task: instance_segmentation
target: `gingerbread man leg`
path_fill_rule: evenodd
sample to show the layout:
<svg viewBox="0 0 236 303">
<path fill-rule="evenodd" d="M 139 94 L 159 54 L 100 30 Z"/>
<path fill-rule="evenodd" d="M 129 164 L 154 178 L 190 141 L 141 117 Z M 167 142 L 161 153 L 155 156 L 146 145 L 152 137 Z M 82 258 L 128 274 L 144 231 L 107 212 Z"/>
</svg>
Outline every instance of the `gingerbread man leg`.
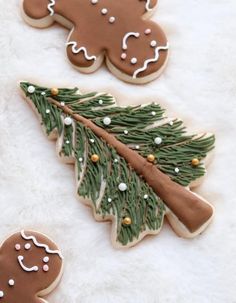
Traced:
<svg viewBox="0 0 236 303">
<path fill-rule="evenodd" d="M 22 14 L 25 21 L 32 26 L 40 28 L 44 28 L 50 26 L 54 21 L 53 17 L 52 17 L 54 14 L 54 10 L 55 0 L 23 0 L 22 3 Z"/>
<path fill-rule="evenodd" d="M 73 65 L 82 72 L 87 73 L 91 73 L 98 69 L 102 63 L 104 59 L 104 56 L 102 50 L 91 41 L 91 43 L 85 42 L 82 38 L 78 29 L 74 28 L 71 33 L 66 44 L 67 46 L 67 54 L 68 58 Z"/>
</svg>

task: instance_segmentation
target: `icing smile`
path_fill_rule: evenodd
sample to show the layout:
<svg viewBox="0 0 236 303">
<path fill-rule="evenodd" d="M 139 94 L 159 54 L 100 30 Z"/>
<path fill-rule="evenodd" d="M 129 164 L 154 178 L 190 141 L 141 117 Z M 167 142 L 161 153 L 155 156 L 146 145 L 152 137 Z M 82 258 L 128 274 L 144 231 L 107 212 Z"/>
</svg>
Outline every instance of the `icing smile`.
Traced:
<svg viewBox="0 0 236 303">
<path fill-rule="evenodd" d="M 24 257 L 20 255 L 19 257 L 18 255 L 18 261 L 21 267 L 24 271 L 31 272 L 37 272 L 39 270 L 38 266 L 28 267 L 24 265 L 23 260 L 24 262 Z"/>
</svg>

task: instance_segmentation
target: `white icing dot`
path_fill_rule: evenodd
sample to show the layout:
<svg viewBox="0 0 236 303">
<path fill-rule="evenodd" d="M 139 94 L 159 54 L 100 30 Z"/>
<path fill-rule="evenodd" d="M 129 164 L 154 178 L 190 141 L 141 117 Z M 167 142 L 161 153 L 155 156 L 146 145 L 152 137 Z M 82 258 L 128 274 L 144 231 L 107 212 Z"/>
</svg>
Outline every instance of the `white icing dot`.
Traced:
<svg viewBox="0 0 236 303">
<path fill-rule="evenodd" d="M 146 194 L 144 196 L 145 201 L 146 200 L 150 197 Z"/>
<path fill-rule="evenodd" d="M 112 202 L 112 199 L 110 198 L 109 197 L 107 201 L 110 203 Z"/>
<path fill-rule="evenodd" d="M 103 105 L 103 100 L 99 100 L 99 104 L 102 105 Z"/>
<path fill-rule="evenodd" d="M 118 163 L 119 162 L 118 159 L 114 159 L 114 163 Z"/>
<path fill-rule="evenodd" d="M 2 291 L 0 291 L 0 298 L 3 298 L 4 296 L 4 292 Z"/>
<path fill-rule="evenodd" d="M 98 2 L 98 0 L 91 0 L 92 5 L 93 4 L 97 4 Z"/>
<path fill-rule="evenodd" d="M 105 8 L 104 7 L 101 11 L 102 15 L 106 15 L 108 12 L 109 11 Z"/>
<path fill-rule="evenodd" d="M 151 33 L 151 29 L 147 28 L 149 29 L 146 29 L 144 33 L 147 35 L 149 35 Z"/>
<path fill-rule="evenodd" d="M 157 112 L 153 111 L 151 112 L 152 116 L 155 116 L 157 114 L 155 113 Z"/>
<path fill-rule="evenodd" d="M 154 141 L 156 145 L 160 145 L 162 142 L 162 138 L 158 137 L 156 137 Z"/>
<path fill-rule="evenodd" d="M 170 121 L 169 124 L 171 126 L 173 126 L 174 122 L 172 121 Z"/>
<path fill-rule="evenodd" d="M 110 23 L 114 23 L 116 19 L 115 18 L 114 16 L 113 16 L 109 18 L 109 21 Z"/>
<path fill-rule="evenodd" d="M 90 142 L 93 143 L 96 141 L 94 139 L 90 139 Z"/>
<path fill-rule="evenodd" d="M 30 243 L 26 243 L 24 247 L 25 247 L 26 250 L 29 250 L 31 248 L 31 244 Z"/>
<path fill-rule="evenodd" d="M 180 171 L 180 170 L 177 166 L 175 169 L 175 173 L 177 173 L 177 175 Z"/>
<path fill-rule="evenodd" d="M 46 113 L 49 114 L 50 113 L 50 109 L 46 109 Z"/>
<path fill-rule="evenodd" d="M 70 126 L 72 123 L 72 119 L 70 117 L 66 117 L 64 120 L 64 124 L 67 126 Z"/>
<path fill-rule="evenodd" d="M 49 266 L 48 265 L 44 265 L 43 267 L 43 271 L 48 272 L 49 270 Z"/>
<path fill-rule="evenodd" d="M 29 92 L 27 93 L 33 94 L 35 91 L 35 87 L 31 85 L 32 86 L 29 86 L 27 90 Z"/>
<path fill-rule="evenodd" d="M 127 185 L 124 183 L 120 183 L 118 187 L 121 192 L 123 192 L 127 190 Z"/>
<path fill-rule="evenodd" d="M 79 158 L 79 162 L 83 162 L 83 158 Z"/>
<path fill-rule="evenodd" d="M 66 103 L 62 102 L 60 103 L 63 108 L 65 105 L 65 104 Z"/>
<path fill-rule="evenodd" d="M 70 141 L 68 140 L 67 139 L 66 144 L 70 144 Z"/>
<path fill-rule="evenodd" d="M 44 264 L 45 263 L 48 263 L 49 261 L 49 257 L 47 256 L 46 255 L 43 259 Z"/>
<path fill-rule="evenodd" d="M 127 58 L 127 54 L 126 53 L 122 53 L 121 55 L 121 59 L 124 60 Z"/>
<path fill-rule="evenodd" d="M 157 41 L 153 40 L 152 40 L 150 44 L 151 47 L 156 47 L 157 45 Z"/>
<path fill-rule="evenodd" d="M 8 282 L 9 286 L 14 286 L 15 282 L 13 279 L 10 279 Z"/>
<path fill-rule="evenodd" d="M 42 92 L 41 95 L 45 96 L 46 94 L 46 92 Z"/>
<path fill-rule="evenodd" d="M 136 59 L 135 57 L 131 59 L 131 64 L 136 64 L 138 60 L 137 61 L 137 57 Z"/>
<path fill-rule="evenodd" d="M 105 117 L 103 120 L 103 124 L 107 126 L 109 126 L 111 123 L 111 118 L 109 117 Z"/>
<path fill-rule="evenodd" d="M 15 250 L 18 251 L 21 249 L 21 245 L 20 244 L 16 244 L 15 246 Z"/>
<path fill-rule="evenodd" d="M 136 149 L 140 149 L 140 146 L 138 145 L 135 146 Z"/>
<path fill-rule="evenodd" d="M 124 133 L 126 135 L 128 135 L 128 130 L 125 130 Z"/>
</svg>

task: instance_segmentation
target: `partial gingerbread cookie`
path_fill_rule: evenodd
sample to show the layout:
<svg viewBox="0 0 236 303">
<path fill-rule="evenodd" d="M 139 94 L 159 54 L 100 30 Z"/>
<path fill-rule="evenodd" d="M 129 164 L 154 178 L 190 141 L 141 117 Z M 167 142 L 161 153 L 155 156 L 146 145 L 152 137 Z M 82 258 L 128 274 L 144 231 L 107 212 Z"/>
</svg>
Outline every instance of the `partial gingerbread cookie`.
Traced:
<svg viewBox="0 0 236 303">
<path fill-rule="evenodd" d="M 4 241 L 0 249 L 0 303 L 36 303 L 45 302 L 41 297 L 45 296 L 51 292 L 58 284 L 62 275 L 63 265 L 63 257 L 57 246 L 49 238 L 42 234 L 34 231 L 23 231 L 14 234 Z"/>
<path fill-rule="evenodd" d="M 134 245 L 148 234 L 158 234 L 162 226 L 165 215 L 177 234 L 184 237 L 193 237 L 201 233 L 208 225 L 212 219 L 214 211 L 213 207 L 203 198 L 189 190 L 197 185 L 205 173 L 205 159 L 214 146 L 214 135 L 207 133 L 192 135 L 187 134 L 182 120 L 166 118 L 164 111 L 159 105 L 154 103 L 147 105 L 131 107 L 117 107 L 114 97 L 108 94 L 95 92 L 84 94 L 77 89 L 63 89 L 40 87 L 23 81 L 20 85 L 26 99 L 36 112 L 47 135 L 52 139 L 57 139 L 57 149 L 59 157 L 66 163 L 75 163 L 76 171 L 77 191 L 79 196 L 84 198 L 85 203 L 92 207 L 96 219 L 101 221 L 108 220 L 113 222 L 112 241 L 115 247 L 128 247 Z"/>
<path fill-rule="evenodd" d="M 98 69 L 101 65 L 105 57 L 108 68 L 119 78 L 125 81 L 139 84 L 151 81 L 160 75 L 166 65 L 168 56 L 168 43 L 165 35 L 159 26 L 147 18 L 156 6 L 158 0 L 59 0 L 23 0 L 23 14 L 24 18 L 30 25 L 41 28 L 50 26 L 55 21 L 72 30 L 67 43 L 67 55 L 72 64 L 82 72 L 91 73 Z"/>
</svg>

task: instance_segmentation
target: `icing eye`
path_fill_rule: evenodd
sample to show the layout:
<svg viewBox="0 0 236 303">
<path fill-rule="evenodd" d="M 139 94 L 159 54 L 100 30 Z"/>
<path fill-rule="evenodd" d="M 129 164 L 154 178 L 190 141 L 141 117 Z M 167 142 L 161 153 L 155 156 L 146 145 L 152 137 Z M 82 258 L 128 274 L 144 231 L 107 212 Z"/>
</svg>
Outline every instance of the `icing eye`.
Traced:
<svg viewBox="0 0 236 303">
<path fill-rule="evenodd" d="M 25 249 L 28 250 L 31 248 L 31 244 L 30 243 L 26 243 L 25 245 Z"/>
<path fill-rule="evenodd" d="M 43 269 L 44 272 L 48 272 L 49 270 L 49 266 L 48 265 L 44 265 L 43 268 Z"/>
<path fill-rule="evenodd" d="M 47 256 L 43 258 L 43 262 L 46 263 L 50 262 L 49 261 L 49 257 Z"/>
<path fill-rule="evenodd" d="M 18 251 L 21 249 L 21 245 L 20 244 L 16 244 L 15 246 L 15 250 Z"/>
</svg>

